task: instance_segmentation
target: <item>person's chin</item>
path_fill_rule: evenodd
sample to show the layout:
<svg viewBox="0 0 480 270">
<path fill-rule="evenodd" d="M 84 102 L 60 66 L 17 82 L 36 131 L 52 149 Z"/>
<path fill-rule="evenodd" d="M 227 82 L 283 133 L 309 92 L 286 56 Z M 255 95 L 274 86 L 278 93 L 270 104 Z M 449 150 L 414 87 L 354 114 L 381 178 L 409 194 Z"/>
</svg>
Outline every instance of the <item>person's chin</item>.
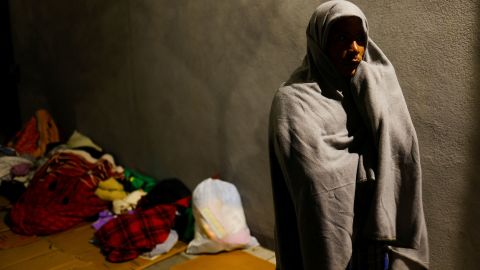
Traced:
<svg viewBox="0 0 480 270">
<path fill-rule="evenodd" d="M 342 72 L 342 76 L 346 78 L 350 78 L 354 76 L 356 72 L 356 68 L 347 68 L 349 69 L 344 69 Z"/>
<path fill-rule="evenodd" d="M 357 63 L 351 64 L 353 63 L 350 63 L 343 66 L 342 75 L 345 77 L 353 77 L 355 75 L 357 68 L 359 64 Z"/>
</svg>

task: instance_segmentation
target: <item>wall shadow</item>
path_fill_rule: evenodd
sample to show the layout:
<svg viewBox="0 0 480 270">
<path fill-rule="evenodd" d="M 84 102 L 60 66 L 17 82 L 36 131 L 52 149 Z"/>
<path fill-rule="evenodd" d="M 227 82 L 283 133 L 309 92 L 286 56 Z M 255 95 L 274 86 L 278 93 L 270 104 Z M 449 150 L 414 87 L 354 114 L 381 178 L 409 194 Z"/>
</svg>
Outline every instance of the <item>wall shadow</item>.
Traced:
<svg viewBox="0 0 480 270">
<path fill-rule="evenodd" d="M 0 144 L 3 144 L 10 140 L 21 127 L 19 103 L 17 89 L 18 69 L 17 69 L 13 53 L 13 49 L 10 18 L 10 5 L 9 1 L 2 1 L 0 4 L 0 59 L 2 59 L 0 66 L 0 87 L 3 89 L 0 92 L 0 99 L 4 101 L 0 107 L 0 132 Z"/>
<path fill-rule="evenodd" d="M 471 113 L 471 121 L 473 122 L 470 146 L 470 152 L 466 154 L 469 156 L 468 163 L 469 172 L 467 172 L 468 186 L 464 200 L 464 207 L 460 230 L 456 244 L 455 259 L 459 262 L 458 269 L 477 269 L 480 264 L 480 174 L 479 170 L 480 160 L 480 81 L 476 77 L 480 72 L 480 36 L 480 2 L 477 2 L 476 11 L 476 25 L 474 25 L 473 52 L 472 56 L 474 76 L 471 80 L 471 90 L 474 107 Z"/>
</svg>

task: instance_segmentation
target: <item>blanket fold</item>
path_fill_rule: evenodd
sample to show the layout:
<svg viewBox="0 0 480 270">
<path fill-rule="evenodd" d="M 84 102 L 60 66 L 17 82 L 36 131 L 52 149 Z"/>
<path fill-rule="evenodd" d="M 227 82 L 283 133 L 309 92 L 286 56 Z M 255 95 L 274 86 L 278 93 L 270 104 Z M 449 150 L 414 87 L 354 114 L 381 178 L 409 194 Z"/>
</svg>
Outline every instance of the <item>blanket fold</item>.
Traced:
<svg viewBox="0 0 480 270">
<path fill-rule="evenodd" d="M 417 136 L 393 67 L 378 47 L 373 41 L 369 41 L 369 54 L 366 61 L 362 61 L 352 81 L 352 89 L 355 102 L 361 113 L 366 125 L 370 128 L 378 156 L 376 176 L 377 184 L 369 219 L 370 226 L 368 232 L 373 239 L 385 240 L 391 244 L 391 248 L 397 253 L 403 254 L 424 265 L 428 265 L 428 248 L 427 233 L 423 210 L 422 195 L 422 182 L 420 158 Z"/>
</svg>

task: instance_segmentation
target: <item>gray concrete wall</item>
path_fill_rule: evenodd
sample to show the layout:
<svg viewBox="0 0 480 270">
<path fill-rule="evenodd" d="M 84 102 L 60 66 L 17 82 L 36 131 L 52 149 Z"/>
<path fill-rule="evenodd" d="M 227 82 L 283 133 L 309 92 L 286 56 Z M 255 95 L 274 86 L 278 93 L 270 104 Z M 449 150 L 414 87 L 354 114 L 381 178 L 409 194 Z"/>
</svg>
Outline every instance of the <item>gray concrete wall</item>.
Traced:
<svg viewBox="0 0 480 270">
<path fill-rule="evenodd" d="M 118 158 L 120 163 L 157 177 L 176 176 L 182 179 L 192 188 L 201 180 L 217 173 L 224 179 L 234 183 L 240 191 L 250 228 L 266 245 L 270 245 L 273 234 L 273 209 L 268 168 L 267 141 L 267 119 L 272 94 L 300 62 L 305 52 L 305 26 L 318 1 L 293 1 L 253 0 L 231 1 L 194 0 L 116 0 L 48 1 L 17 0 L 10 2 L 16 57 L 21 69 L 20 95 L 23 119 L 28 118 L 37 107 L 48 107 L 65 135 L 75 128 L 89 136 Z M 480 198 L 480 186 L 477 175 L 480 134 L 478 82 L 475 75 L 479 71 L 479 4 L 474 1 L 447 0 L 429 1 L 363 1 L 355 1 L 368 15 L 372 38 L 379 44 L 395 66 L 420 140 L 424 178 L 424 202 L 430 236 L 432 269 L 477 269 L 480 262 Z"/>
</svg>

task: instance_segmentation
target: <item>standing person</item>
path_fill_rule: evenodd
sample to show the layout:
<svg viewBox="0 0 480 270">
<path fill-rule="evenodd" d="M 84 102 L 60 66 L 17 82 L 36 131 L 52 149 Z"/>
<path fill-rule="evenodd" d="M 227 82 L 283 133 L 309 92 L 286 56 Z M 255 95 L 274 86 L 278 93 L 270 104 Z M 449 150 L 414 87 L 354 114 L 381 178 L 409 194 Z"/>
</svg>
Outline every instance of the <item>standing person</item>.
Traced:
<svg viewBox="0 0 480 270">
<path fill-rule="evenodd" d="M 367 21 L 363 12 L 355 5 L 347 1 L 336 0 L 327 2 L 317 7 L 307 27 L 307 53 L 301 65 L 275 94 L 270 115 L 269 145 L 272 182 L 275 209 L 277 269 L 285 270 L 320 269 L 428 269 L 428 242 L 422 202 L 420 161 L 417 137 L 392 65 L 376 44 L 369 38 Z"/>
</svg>

